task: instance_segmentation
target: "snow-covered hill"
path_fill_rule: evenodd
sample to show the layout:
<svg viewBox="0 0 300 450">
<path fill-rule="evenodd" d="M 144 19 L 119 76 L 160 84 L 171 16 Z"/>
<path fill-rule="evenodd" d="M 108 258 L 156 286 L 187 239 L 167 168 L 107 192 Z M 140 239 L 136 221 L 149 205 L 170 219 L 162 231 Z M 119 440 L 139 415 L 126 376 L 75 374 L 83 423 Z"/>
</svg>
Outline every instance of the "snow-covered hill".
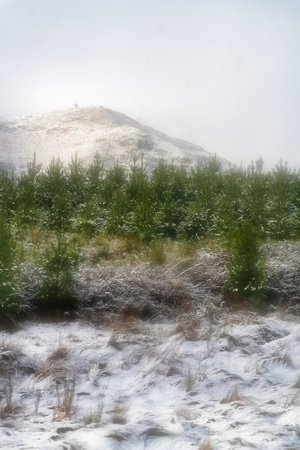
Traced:
<svg viewBox="0 0 300 450">
<path fill-rule="evenodd" d="M 69 109 L 35 115 L 5 118 L 0 118 L 0 169 L 9 170 L 13 169 L 17 174 L 25 170 L 28 162 L 32 161 L 36 153 L 37 163 L 42 163 L 43 168 L 47 167 L 52 158 L 59 158 L 64 164 L 68 164 L 76 153 L 85 164 L 89 164 L 97 151 L 106 166 L 116 160 L 125 165 L 131 164 L 134 157 L 141 158 L 141 154 L 150 171 L 161 157 L 172 163 L 188 166 L 193 165 L 199 161 L 205 162 L 213 155 L 198 146 L 188 142 L 170 137 L 147 126 L 142 125 L 125 115 L 102 107 L 96 107 L 82 108 L 77 107 Z M 220 158 L 221 163 L 226 166 L 228 162 Z"/>
</svg>

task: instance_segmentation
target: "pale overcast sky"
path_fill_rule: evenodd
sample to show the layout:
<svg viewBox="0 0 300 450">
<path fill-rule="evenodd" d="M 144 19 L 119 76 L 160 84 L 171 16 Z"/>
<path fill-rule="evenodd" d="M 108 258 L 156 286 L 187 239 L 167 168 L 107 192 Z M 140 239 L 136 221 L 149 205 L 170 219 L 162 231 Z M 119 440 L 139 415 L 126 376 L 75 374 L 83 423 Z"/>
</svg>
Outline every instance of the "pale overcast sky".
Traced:
<svg viewBox="0 0 300 450">
<path fill-rule="evenodd" d="M 267 169 L 273 166 L 282 158 L 290 167 L 300 167 L 300 0 L 0 0 L 0 116 L 24 115 L 72 107 L 76 101 L 79 106 L 104 106 L 121 112 L 144 124 L 151 126 L 172 136 L 190 141 L 237 164 L 243 161 L 244 167 L 261 156 Z"/>
</svg>

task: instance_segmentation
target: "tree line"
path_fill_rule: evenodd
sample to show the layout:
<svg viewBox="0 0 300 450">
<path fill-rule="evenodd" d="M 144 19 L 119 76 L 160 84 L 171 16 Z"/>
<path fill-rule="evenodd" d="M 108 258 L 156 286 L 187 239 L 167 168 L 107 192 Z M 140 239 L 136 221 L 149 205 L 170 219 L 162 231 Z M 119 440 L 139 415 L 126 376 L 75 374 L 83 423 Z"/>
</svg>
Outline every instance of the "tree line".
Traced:
<svg viewBox="0 0 300 450">
<path fill-rule="evenodd" d="M 163 161 L 158 162 L 152 173 L 148 173 L 143 161 L 134 161 L 128 170 L 117 162 L 110 168 L 104 168 L 97 153 L 92 163 L 86 168 L 76 155 L 66 168 L 59 159 L 53 160 L 45 170 L 34 161 L 28 165 L 27 172 L 17 177 L 12 173 L 1 173 L 0 178 L 0 200 L 1 214 L 7 222 L 20 230 L 33 225 L 57 231 L 81 233 L 91 236 L 100 230 L 110 235 L 135 236 L 145 242 L 158 238 L 197 240 L 208 237 L 225 236 L 237 225 L 245 221 L 250 221 L 258 235 L 263 239 L 269 238 L 274 240 L 300 239 L 300 180 L 299 171 L 289 169 L 281 160 L 273 171 L 264 172 L 262 159 L 247 168 L 237 167 L 224 171 L 216 158 L 211 159 L 207 164 L 199 164 L 189 170 Z"/>
</svg>

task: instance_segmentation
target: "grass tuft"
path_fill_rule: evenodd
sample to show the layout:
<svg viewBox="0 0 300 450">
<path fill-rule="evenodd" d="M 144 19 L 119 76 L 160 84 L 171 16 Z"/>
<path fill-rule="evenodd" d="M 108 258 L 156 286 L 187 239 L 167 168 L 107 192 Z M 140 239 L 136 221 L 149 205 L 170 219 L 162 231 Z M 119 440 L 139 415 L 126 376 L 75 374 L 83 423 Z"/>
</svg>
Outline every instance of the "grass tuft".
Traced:
<svg viewBox="0 0 300 450">
<path fill-rule="evenodd" d="M 9 416 L 13 415 L 17 413 L 21 410 L 20 406 L 14 403 L 13 398 L 13 385 L 11 379 L 9 378 L 5 386 L 4 393 L 5 391 L 5 402 L 3 406 L 0 406 L 0 418 L 3 419 Z"/>
<path fill-rule="evenodd" d="M 98 404 L 98 408 L 91 412 L 83 416 L 83 421 L 84 425 L 97 424 L 101 423 L 102 418 L 103 414 L 104 405 L 102 401 L 101 403 Z"/>
<path fill-rule="evenodd" d="M 204 437 L 199 448 L 199 450 L 213 450 L 213 446 L 212 446 L 210 437 L 209 436 L 205 436 L 207 437 Z"/>
<path fill-rule="evenodd" d="M 239 391 L 239 387 L 236 385 L 232 387 L 225 396 L 221 399 L 220 403 L 223 404 L 230 403 L 242 400 L 243 398 Z"/>
<path fill-rule="evenodd" d="M 192 391 L 193 388 L 197 380 L 197 373 L 191 371 L 190 366 L 189 369 L 185 379 L 185 389 L 187 393 Z"/>
<path fill-rule="evenodd" d="M 73 378 L 69 380 L 65 378 L 62 382 L 56 381 L 56 393 L 57 397 L 56 406 L 54 412 L 53 420 L 59 420 L 65 417 L 71 417 L 74 409 L 74 405 L 75 385 L 75 379 Z"/>
<path fill-rule="evenodd" d="M 115 401 L 115 403 L 113 407 L 110 412 L 112 417 L 112 423 L 117 424 L 125 424 L 127 421 L 126 415 L 128 411 L 128 407 L 124 405 L 123 399 L 119 398 Z"/>
<path fill-rule="evenodd" d="M 60 346 L 56 349 L 48 356 L 47 361 L 50 362 L 54 362 L 58 360 L 63 360 L 67 358 L 68 354 L 68 350 L 67 348 L 63 346 Z"/>
</svg>

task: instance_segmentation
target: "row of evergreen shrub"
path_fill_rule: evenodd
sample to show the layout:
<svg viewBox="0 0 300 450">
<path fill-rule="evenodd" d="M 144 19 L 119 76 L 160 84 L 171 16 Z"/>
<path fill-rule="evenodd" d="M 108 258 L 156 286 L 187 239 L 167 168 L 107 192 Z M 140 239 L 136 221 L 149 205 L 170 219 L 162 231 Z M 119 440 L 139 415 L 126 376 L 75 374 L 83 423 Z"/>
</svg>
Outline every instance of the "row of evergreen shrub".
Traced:
<svg viewBox="0 0 300 450">
<path fill-rule="evenodd" d="M 235 225 L 249 220 L 260 237 L 275 239 L 298 239 L 300 235 L 300 179 L 299 172 L 290 170 L 284 162 L 279 163 L 273 171 L 263 172 L 263 164 L 261 159 L 246 169 L 235 167 L 225 172 L 216 158 L 212 159 L 205 166 L 200 164 L 190 170 L 160 161 L 150 175 L 142 162 L 134 162 L 128 171 L 117 162 L 109 169 L 104 168 L 97 153 L 92 164 L 85 168 L 78 158 L 74 157 L 68 167 L 64 168 L 59 159 L 53 160 L 44 171 L 34 160 L 28 167 L 27 173 L 19 177 L 3 173 L 0 177 L 0 205 L 3 215 L 20 229 L 33 224 L 39 224 L 52 230 L 84 233 L 90 236 L 100 229 L 111 235 L 136 236 L 145 241 L 161 238 L 196 240 L 209 236 L 226 235 Z"/>
</svg>

